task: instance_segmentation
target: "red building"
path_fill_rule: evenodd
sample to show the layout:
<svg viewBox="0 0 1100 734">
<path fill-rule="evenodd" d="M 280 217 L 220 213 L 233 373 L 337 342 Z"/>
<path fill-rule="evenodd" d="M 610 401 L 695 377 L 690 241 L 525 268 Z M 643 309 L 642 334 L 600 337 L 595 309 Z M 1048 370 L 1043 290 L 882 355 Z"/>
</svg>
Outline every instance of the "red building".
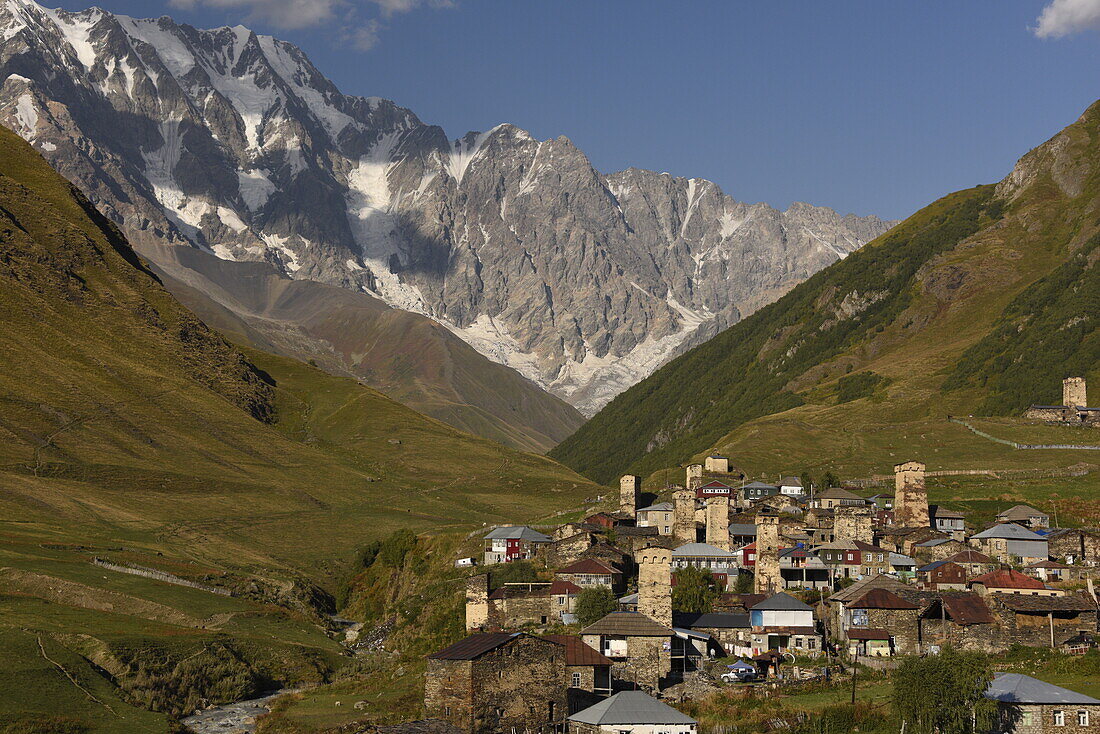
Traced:
<svg viewBox="0 0 1100 734">
<path fill-rule="evenodd" d="M 705 499 L 713 497 L 725 496 L 728 497 L 732 496 L 734 490 L 730 486 L 718 481 L 712 481 L 698 487 L 696 491 L 698 499 Z"/>
</svg>

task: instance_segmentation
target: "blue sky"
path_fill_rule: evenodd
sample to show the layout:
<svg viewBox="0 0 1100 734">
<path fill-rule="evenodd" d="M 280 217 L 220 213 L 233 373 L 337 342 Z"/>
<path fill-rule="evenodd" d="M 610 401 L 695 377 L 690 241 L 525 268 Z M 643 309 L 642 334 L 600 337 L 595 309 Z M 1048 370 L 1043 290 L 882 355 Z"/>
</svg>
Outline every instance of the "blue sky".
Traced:
<svg viewBox="0 0 1100 734">
<path fill-rule="evenodd" d="M 412 109 L 424 121 L 442 125 L 452 138 L 509 121 L 542 138 L 568 135 L 603 172 L 634 166 L 711 179 L 737 199 L 785 206 L 798 199 L 844 211 L 900 218 L 949 191 L 1001 179 L 1021 155 L 1074 120 L 1100 93 L 1100 0 L 989 0 L 894 2 L 887 0 L 758 0 L 98 0 L 106 9 L 138 16 L 170 15 L 181 21 L 208 27 L 242 22 L 300 45 L 344 93 L 384 96 Z M 83 8 L 91 1 L 63 0 L 64 8 Z"/>
</svg>

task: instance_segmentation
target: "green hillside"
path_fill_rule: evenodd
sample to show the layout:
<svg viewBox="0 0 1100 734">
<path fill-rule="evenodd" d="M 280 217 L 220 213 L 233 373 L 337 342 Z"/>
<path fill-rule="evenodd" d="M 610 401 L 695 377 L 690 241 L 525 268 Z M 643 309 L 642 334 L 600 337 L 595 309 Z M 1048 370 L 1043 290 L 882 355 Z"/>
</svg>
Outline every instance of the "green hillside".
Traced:
<svg viewBox="0 0 1100 734">
<path fill-rule="evenodd" d="M 672 362 L 621 395 L 550 455 L 603 483 L 628 470 L 644 474 L 680 464 L 715 448 L 730 452 L 736 462 L 753 471 L 794 471 L 831 462 L 830 444 L 863 443 L 869 435 L 890 435 L 891 450 L 864 452 L 860 460 L 884 472 L 897 457 L 916 453 L 903 437 L 921 433 L 917 424 L 932 422 L 940 432 L 947 414 L 1013 415 L 1030 403 L 1055 400 L 1062 377 L 1074 372 L 1097 378 L 1096 235 L 1100 222 L 1100 107 L 1098 103 L 1050 142 L 1026 155 L 1004 183 L 953 193 L 924 208 L 880 238 L 798 286 L 786 296 Z M 964 430 L 962 440 L 931 441 L 948 451 L 971 447 L 974 461 L 987 462 L 990 443 Z M 1005 458 L 1009 466 L 1040 466 L 1069 458 L 1018 454 Z M 1079 462 L 1096 458 L 1078 453 Z M 759 465 L 745 456 L 762 456 Z"/>
<path fill-rule="evenodd" d="M 168 732 L 171 718 L 203 702 L 222 702 L 278 686 L 326 681 L 345 660 L 325 621 L 360 548 L 400 527 L 420 532 L 470 528 L 550 514 L 596 492 L 593 484 L 545 457 L 516 451 L 427 418 L 350 378 L 337 377 L 289 358 L 239 350 L 176 302 L 112 226 L 19 137 L 0 130 L 0 450 L 0 731 Z M 94 557 L 234 589 L 238 595 L 229 597 L 94 566 Z"/>
</svg>

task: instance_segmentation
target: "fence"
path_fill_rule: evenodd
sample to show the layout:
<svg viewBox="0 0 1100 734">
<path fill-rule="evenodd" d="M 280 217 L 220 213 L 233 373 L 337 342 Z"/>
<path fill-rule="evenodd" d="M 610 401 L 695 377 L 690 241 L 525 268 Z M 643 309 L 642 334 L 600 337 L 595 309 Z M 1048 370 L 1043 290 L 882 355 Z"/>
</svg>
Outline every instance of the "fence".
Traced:
<svg viewBox="0 0 1100 734">
<path fill-rule="evenodd" d="M 223 596 L 234 596 L 230 590 L 181 578 L 172 574 L 154 569 L 136 566 L 125 566 L 117 564 L 95 557 L 92 562 L 96 566 L 117 572 L 144 577 L 176 585 L 183 586 Z"/>
</svg>

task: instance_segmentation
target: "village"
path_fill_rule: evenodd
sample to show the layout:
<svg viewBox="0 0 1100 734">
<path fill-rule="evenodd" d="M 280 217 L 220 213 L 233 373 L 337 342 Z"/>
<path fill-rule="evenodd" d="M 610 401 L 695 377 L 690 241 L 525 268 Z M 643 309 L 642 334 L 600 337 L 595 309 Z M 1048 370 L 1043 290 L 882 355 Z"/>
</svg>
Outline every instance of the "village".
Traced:
<svg viewBox="0 0 1100 734">
<path fill-rule="evenodd" d="M 777 684 L 844 671 L 855 662 L 885 666 L 903 656 L 933 656 L 948 648 L 999 654 L 1020 645 L 1080 656 L 1097 646 L 1098 618 L 1094 578 L 1100 566 L 1100 529 L 1054 528 L 1047 513 L 1023 503 L 1000 512 L 993 522 L 974 527 L 963 513 L 928 504 L 925 464 L 914 460 L 893 466 L 894 492 L 868 495 L 857 487 L 808 487 L 796 476 L 774 482 L 750 481 L 728 457 L 716 453 L 687 467 L 683 485 L 668 487 L 664 501 L 642 491 L 642 477 L 623 475 L 616 507 L 553 528 L 497 527 L 485 534 L 483 557 L 457 559 L 456 566 L 499 568 L 501 564 L 530 563 L 543 570 L 542 580 L 491 584 L 491 574 L 479 568 L 465 580 L 466 638 L 429 656 L 425 685 L 425 714 L 467 732 L 624 732 L 682 734 L 696 731 L 696 721 L 671 705 L 725 685 Z M 1027 676 L 1000 673 L 985 694 L 1003 709 L 998 732 L 1097 731 L 1100 726 L 1100 700 Z M 598 589 L 614 605 L 597 619 L 583 619 L 583 598 Z M 704 604 L 686 592 L 676 602 L 681 583 L 711 593 Z"/>
</svg>

